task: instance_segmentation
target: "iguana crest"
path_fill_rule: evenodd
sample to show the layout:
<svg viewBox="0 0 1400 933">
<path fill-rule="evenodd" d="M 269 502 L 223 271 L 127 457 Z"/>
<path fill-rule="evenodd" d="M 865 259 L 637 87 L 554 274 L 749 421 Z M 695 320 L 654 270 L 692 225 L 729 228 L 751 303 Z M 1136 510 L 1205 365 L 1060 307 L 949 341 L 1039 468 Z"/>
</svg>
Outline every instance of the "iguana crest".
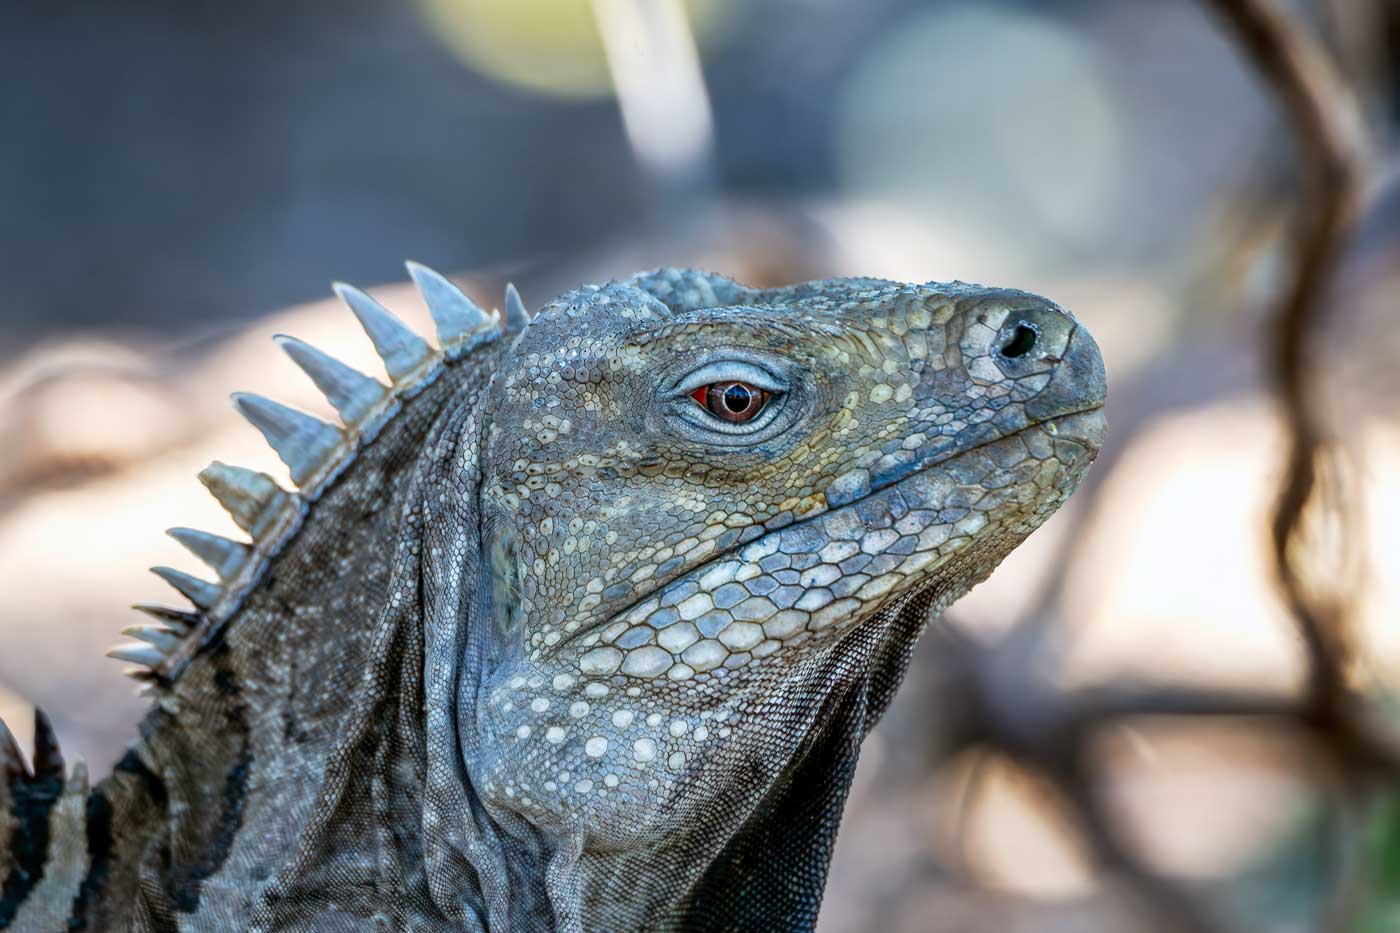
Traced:
<svg viewBox="0 0 1400 933">
<path fill-rule="evenodd" d="M 700 271 L 665 269 L 567 293 L 530 316 L 512 287 L 503 314 L 485 312 L 442 275 L 409 263 L 438 329 L 435 348 L 360 290 L 336 285 L 384 361 L 388 385 L 289 337 L 276 338 L 340 413 L 336 426 L 252 394 L 233 399 L 288 465 L 295 491 L 264 475 L 216 463 L 200 475 L 249 540 L 178 528 L 170 533 L 213 569 L 217 583 L 157 567 L 194 608 L 140 607 L 158 623 L 126 630 L 139 641 L 117 649 L 155 698 L 138 738 L 111 776 L 90 790 L 79 767 L 66 774 L 46 725 L 32 771 L 0 735 L 0 926 L 21 929 L 807 929 L 814 923 L 840 814 L 862 740 L 890 700 L 926 621 L 980 580 L 1070 495 L 1103 441 L 1104 367 L 1089 333 L 1054 303 L 1022 291 L 842 278 L 761 291 Z"/>
</svg>

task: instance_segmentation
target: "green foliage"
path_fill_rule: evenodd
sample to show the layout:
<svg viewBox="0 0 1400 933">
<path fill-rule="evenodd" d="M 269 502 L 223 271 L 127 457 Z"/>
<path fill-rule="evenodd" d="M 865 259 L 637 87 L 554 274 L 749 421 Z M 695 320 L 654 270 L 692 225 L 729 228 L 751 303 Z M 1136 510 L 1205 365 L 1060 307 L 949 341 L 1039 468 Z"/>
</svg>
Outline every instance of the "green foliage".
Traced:
<svg viewBox="0 0 1400 933">
<path fill-rule="evenodd" d="M 1395 933 L 1400 930 L 1400 788 L 1389 791 L 1374 811 L 1366 831 L 1364 861 L 1367 877 L 1366 904 L 1360 915 L 1358 930 L 1362 933 Z"/>
</svg>

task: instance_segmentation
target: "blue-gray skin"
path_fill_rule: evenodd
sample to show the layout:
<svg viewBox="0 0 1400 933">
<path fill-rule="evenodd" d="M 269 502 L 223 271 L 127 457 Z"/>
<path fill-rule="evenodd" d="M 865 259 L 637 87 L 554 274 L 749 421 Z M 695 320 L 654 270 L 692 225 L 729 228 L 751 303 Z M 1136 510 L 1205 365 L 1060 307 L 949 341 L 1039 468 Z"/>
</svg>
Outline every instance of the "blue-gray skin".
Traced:
<svg viewBox="0 0 1400 933">
<path fill-rule="evenodd" d="M 42 816 L 51 838 L 88 837 L 84 857 L 54 851 L 46 878 L 18 885 L 12 913 L 98 928 L 214 928 L 251 919 L 257 929 L 546 929 L 810 928 L 860 741 L 884 709 L 925 622 L 984 577 L 1071 494 L 1103 440 L 1104 368 L 1090 334 L 1051 301 L 1013 290 L 844 279 L 757 291 L 705 273 L 665 269 L 561 296 L 529 322 L 512 295 L 503 332 L 442 278 L 412 266 L 439 324 L 439 352 L 393 328 L 360 292 L 343 290 L 385 358 L 394 386 L 357 382 L 299 344 L 287 347 L 342 411 L 343 432 L 247 396 L 239 403 L 289 463 L 301 491 L 289 494 L 220 466 L 204 478 L 254 540 L 238 552 L 191 531 L 181 537 L 220 571 L 221 586 L 171 579 L 202 608 L 192 615 L 160 609 L 169 637 L 148 660 L 158 703 L 117 774 L 86 795 L 80 781 Z M 106 862 L 94 877 L 94 835 Z M 141 629 L 142 651 L 164 636 Z"/>
</svg>

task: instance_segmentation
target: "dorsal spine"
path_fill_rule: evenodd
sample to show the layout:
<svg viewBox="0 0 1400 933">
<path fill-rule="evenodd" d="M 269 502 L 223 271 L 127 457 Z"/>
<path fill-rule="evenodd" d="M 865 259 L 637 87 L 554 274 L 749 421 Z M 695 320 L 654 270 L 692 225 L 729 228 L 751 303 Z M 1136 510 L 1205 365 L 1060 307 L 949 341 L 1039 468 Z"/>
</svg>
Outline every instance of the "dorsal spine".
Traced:
<svg viewBox="0 0 1400 933">
<path fill-rule="evenodd" d="M 199 650 L 231 617 L 260 580 L 270 562 L 297 533 L 309 508 L 403 405 L 440 375 L 443 367 L 508 332 L 519 332 L 530 319 L 513 285 L 506 288 L 504 322 L 499 313 L 487 314 L 446 277 L 418 263 L 408 262 L 407 269 L 426 302 L 437 331 L 436 349 L 366 293 L 339 282 L 333 288 L 360 321 L 392 379 L 388 387 L 294 337 L 279 335 L 274 339 L 320 390 L 340 416 L 340 427 L 257 395 L 236 392 L 233 404 L 263 435 L 288 468 L 296 489 L 284 490 L 270 476 L 215 461 L 198 476 L 251 541 L 244 543 L 195 529 L 173 528 L 167 532 L 217 573 L 216 583 L 165 566 L 152 569 L 194 604 L 194 611 L 145 604 L 134 606 L 158 623 L 129 626 L 124 633 L 138 640 L 113 647 L 107 655 L 139 665 L 126 671 L 133 678 L 158 684 L 172 682 Z"/>
</svg>

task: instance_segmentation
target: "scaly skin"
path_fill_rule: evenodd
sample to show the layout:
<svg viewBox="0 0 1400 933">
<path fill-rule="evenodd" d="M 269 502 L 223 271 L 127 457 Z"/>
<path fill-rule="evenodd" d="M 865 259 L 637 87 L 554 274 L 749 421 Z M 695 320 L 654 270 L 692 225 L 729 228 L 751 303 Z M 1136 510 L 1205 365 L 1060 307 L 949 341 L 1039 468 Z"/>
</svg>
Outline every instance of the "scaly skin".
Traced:
<svg viewBox="0 0 1400 933">
<path fill-rule="evenodd" d="M 39 825 L 85 845 L 44 843 L 52 867 L 38 881 L 7 883 L 13 924 L 61 917 L 71 928 L 536 929 L 811 928 L 859 744 L 888 701 L 926 622 L 993 569 L 1070 495 L 1100 446 L 1105 375 L 1089 333 L 1054 304 L 1022 291 L 838 279 L 758 292 L 713 275 L 665 269 L 601 287 L 580 288 L 543 307 L 527 328 L 518 312 L 442 353 L 399 362 L 395 385 L 379 416 L 348 420 L 350 442 L 280 452 L 306 477 L 301 494 L 278 500 L 247 556 L 150 674 L 159 698 L 119 771 L 87 795 L 85 805 L 52 806 L 18 831 L 1 823 L 11 874 Z M 716 418 L 692 397 L 696 387 L 739 379 L 771 393 L 751 422 Z M 36 815 L 12 788 L 37 779 L 14 771 L 7 812 Z M 78 779 L 61 801 L 84 801 Z"/>
</svg>

